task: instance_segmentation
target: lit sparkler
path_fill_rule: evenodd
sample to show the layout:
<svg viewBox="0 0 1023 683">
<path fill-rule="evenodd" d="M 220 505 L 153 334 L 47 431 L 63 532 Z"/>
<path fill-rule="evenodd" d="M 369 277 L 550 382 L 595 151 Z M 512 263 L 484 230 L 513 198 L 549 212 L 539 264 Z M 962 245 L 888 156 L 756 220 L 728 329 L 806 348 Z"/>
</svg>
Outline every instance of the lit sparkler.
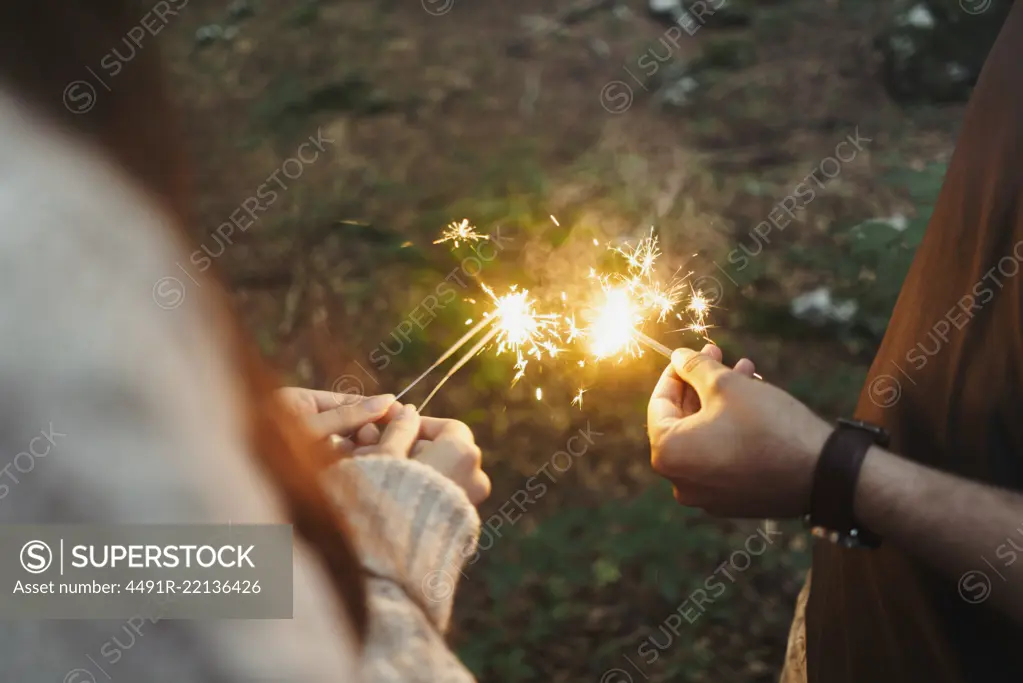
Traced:
<svg viewBox="0 0 1023 683">
<path fill-rule="evenodd" d="M 677 271 L 665 281 L 657 278 L 655 266 L 661 253 L 656 235 L 651 234 L 641 240 L 634 246 L 627 244 L 610 250 L 624 258 L 627 267 L 625 274 L 600 275 L 591 269 L 590 276 L 599 282 L 601 289 L 601 299 L 590 312 L 590 324 L 580 334 L 588 339 L 591 353 L 598 359 L 639 355 L 641 344 L 670 359 L 671 350 L 640 331 L 642 324 L 653 318 L 662 323 L 672 312 L 681 319 L 682 313 L 674 313 L 690 292 L 689 300 L 684 309 L 692 321 L 686 329 L 704 335 L 707 328 L 706 319 L 710 306 L 703 294 L 688 284 L 688 273 L 680 277 Z M 572 337 L 580 333 L 572 323 Z"/>
<path fill-rule="evenodd" d="M 498 297 L 485 285 L 480 286 L 495 300 L 494 314 L 498 322 L 498 354 L 510 350 L 516 354 L 516 374 L 512 382 L 512 386 L 524 375 L 529 357 L 541 359 L 545 351 L 550 357 L 556 357 L 560 350 L 556 344 L 558 337 L 557 327 L 560 316 L 556 314 L 538 314 L 534 309 L 534 302 L 529 298 L 527 290 L 518 290 L 517 286 L 512 286 L 508 294 Z"/>
<path fill-rule="evenodd" d="M 477 242 L 483 240 L 489 240 L 491 236 L 476 232 L 475 226 L 471 225 L 467 219 L 461 220 L 463 221 L 450 223 L 441 233 L 441 237 L 433 242 L 433 244 L 440 244 L 446 242 L 452 242 L 454 248 L 459 247 L 460 242 Z"/>
<path fill-rule="evenodd" d="M 635 355 L 638 350 L 635 337 L 636 328 L 643 322 L 642 313 L 634 298 L 624 286 L 603 289 L 603 301 L 594 310 L 591 323 L 584 332 L 589 344 L 590 350 L 597 359 L 607 358 L 613 356 Z"/>
<path fill-rule="evenodd" d="M 484 290 L 494 301 L 494 308 L 483 316 L 482 320 L 467 332 L 441 355 L 431 366 L 399 394 L 399 399 L 443 362 L 449 358 L 485 328 L 489 328 L 482 338 L 467 351 L 445 374 L 419 407 L 421 411 L 448 379 L 490 343 L 496 340 L 498 354 L 509 351 L 516 355 L 514 385 L 525 373 L 529 358 L 540 359 L 546 354 L 554 358 L 560 351 L 557 345 L 559 315 L 537 313 L 527 290 L 512 286 L 507 294 L 498 297 L 487 285 L 481 285 Z"/>
</svg>

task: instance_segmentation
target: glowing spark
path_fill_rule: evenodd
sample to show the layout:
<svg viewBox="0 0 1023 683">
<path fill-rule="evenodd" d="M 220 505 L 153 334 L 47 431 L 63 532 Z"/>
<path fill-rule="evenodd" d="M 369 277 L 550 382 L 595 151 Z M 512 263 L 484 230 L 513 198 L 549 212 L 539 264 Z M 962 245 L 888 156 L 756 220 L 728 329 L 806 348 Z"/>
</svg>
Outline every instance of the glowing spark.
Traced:
<svg viewBox="0 0 1023 683">
<path fill-rule="evenodd" d="M 472 324 L 473 321 L 470 317 L 468 320 L 467 318 L 464 324 L 467 326 Z"/>
<path fill-rule="evenodd" d="M 700 292 L 696 292 L 692 297 L 688 308 L 693 311 L 696 315 L 701 317 L 705 315 L 708 305 L 706 300 Z"/>
<path fill-rule="evenodd" d="M 541 401 L 543 396 L 542 388 L 538 387 L 535 392 L 535 396 L 537 401 Z"/>
<path fill-rule="evenodd" d="M 578 337 L 583 336 L 584 332 L 577 327 L 576 325 L 574 316 L 570 316 L 565 319 L 565 333 L 566 335 L 565 342 L 570 343 Z"/>
<path fill-rule="evenodd" d="M 491 236 L 477 233 L 475 226 L 471 225 L 466 218 L 459 222 L 453 222 L 446 227 L 441 233 L 441 237 L 433 242 L 433 244 L 439 244 L 450 241 L 456 249 L 459 245 L 460 241 L 469 242 L 476 242 L 482 240 L 489 240 Z"/>
<path fill-rule="evenodd" d="M 591 312 L 587 329 L 580 331 L 574 327 L 574 321 L 569 318 L 568 340 L 580 335 L 587 338 L 592 354 L 597 359 L 640 355 L 640 344 L 653 348 L 663 355 L 663 346 L 642 333 L 640 327 L 653 318 L 662 323 L 670 314 L 682 320 L 682 315 L 677 312 L 683 304 L 691 323 L 686 329 L 705 336 L 710 304 L 702 292 L 692 289 L 687 280 L 689 273 L 680 276 L 677 271 L 667 280 L 660 279 L 656 271 L 657 261 L 661 254 L 657 237 L 652 231 L 636 244 L 608 248 L 625 260 L 626 273 L 600 274 L 591 267 L 589 277 L 599 282 L 603 298 Z"/>
<path fill-rule="evenodd" d="M 682 300 L 686 284 L 677 278 L 673 278 L 669 283 L 665 284 L 657 282 L 643 283 L 633 279 L 628 283 L 637 293 L 644 308 L 656 312 L 658 322 L 663 322 L 666 318 L 679 304 Z"/>
<path fill-rule="evenodd" d="M 634 330 L 644 320 L 633 298 L 624 286 L 604 290 L 604 300 L 596 309 L 591 322 L 585 333 L 592 353 L 598 360 L 612 356 L 637 355 L 639 349 L 634 337 Z"/>
<path fill-rule="evenodd" d="M 583 396 L 586 391 L 587 390 L 581 387 L 576 395 L 572 400 L 571 405 L 578 406 L 581 410 L 583 406 Z"/>
<path fill-rule="evenodd" d="M 693 313 L 693 321 L 689 329 L 700 334 L 704 334 L 706 330 L 706 326 L 705 321 L 709 305 L 705 298 L 700 292 L 695 292 L 692 297 L 688 309 Z"/>
<path fill-rule="evenodd" d="M 551 220 L 553 221 L 556 226 L 560 227 L 560 224 L 554 215 L 550 215 Z"/>
<path fill-rule="evenodd" d="M 658 244 L 658 240 L 652 229 L 650 235 L 639 241 L 635 247 L 628 245 L 613 250 L 625 258 L 630 272 L 634 279 L 651 277 L 653 268 L 657 259 L 661 254 Z"/>
<path fill-rule="evenodd" d="M 491 315 L 496 317 L 498 354 L 508 350 L 516 354 L 515 368 L 517 372 L 512 381 L 513 386 L 524 374 L 528 363 L 528 357 L 539 359 L 543 357 L 544 352 L 553 357 L 559 353 L 557 332 L 558 314 L 540 314 L 535 311 L 533 301 L 529 298 L 527 290 L 518 290 L 516 286 L 511 287 L 509 293 L 499 297 L 485 285 L 481 286 L 494 300 L 496 305 Z"/>
<path fill-rule="evenodd" d="M 689 312 L 690 324 L 684 328 L 709 339 L 706 334 L 708 328 L 707 319 L 711 305 L 704 294 L 698 290 L 693 290 L 686 310 Z M 679 314 L 677 317 L 682 318 Z"/>
</svg>

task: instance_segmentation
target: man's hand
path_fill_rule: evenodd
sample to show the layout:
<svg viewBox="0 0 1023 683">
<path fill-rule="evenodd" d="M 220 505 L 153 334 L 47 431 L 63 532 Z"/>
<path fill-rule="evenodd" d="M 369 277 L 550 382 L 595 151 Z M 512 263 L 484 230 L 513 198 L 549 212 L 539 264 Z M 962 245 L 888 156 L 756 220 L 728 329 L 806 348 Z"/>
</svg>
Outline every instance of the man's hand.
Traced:
<svg viewBox="0 0 1023 683">
<path fill-rule="evenodd" d="M 814 466 L 831 428 L 796 399 L 769 384 L 753 379 L 753 364 L 744 358 L 732 370 L 721 364 L 721 350 L 709 344 L 699 353 L 684 349 L 676 351 L 655 388 L 648 407 L 648 427 L 652 448 L 652 468 L 674 484 L 676 498 L 683 504 L 704 509 L 716 515 L 734 517 L 793 517 L 807 513 Z"/>
<path fill-rule="evenodd" d="M 752 365 L 742 361 L 732 371 L 720 364 L 720 350 L 708 345 L 700 354 L 686 350 L 676 351 L 653 393 L 648 411 L 653 467 L 673 483 L 679 501 L 721 516 L 744 517 L 789 517 L 807 513 L 815 463 L 831 428 L 797 400 L 771 385 L 752 379 Z M 985 558 L 996 555 L 1023 519 L 1023 495 L 975 482 L 917 464 L 874 446 L 869 449 L 858 478 L 854 504 L 855 518 L 884 539 L 948 577 L 948 597 L 973 602 L 993 606 L 1023 621 L 1023 563 L 1005 563 L 997 569 Z M 983 573 L 989 568 L 997 573 L 1000 583 Z M 985 588 L 979 575 L 988 580 Z"/>
</svg>

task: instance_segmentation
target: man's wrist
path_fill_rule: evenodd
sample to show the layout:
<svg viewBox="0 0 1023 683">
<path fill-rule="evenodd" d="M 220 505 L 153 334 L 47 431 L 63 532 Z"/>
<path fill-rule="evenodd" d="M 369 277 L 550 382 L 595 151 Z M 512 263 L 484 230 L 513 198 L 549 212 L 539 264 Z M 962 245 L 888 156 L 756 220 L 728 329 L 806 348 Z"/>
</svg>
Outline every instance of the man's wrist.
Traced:
<svg viewBox="0 0 1023 683">
<path fill-rule="evenodd" d="M 878 448 L 876 444 L 887 444 L 888 436 L 884 429 L 861 421 L 840 419 L 837 425 L 829 434 L 821 447 L 810 487 L 809 512 L 803 521 L 816 535 L 846 547 L 861 547 L 876 548 L 882 542 L 876 530 L 869 520 L 859 514 L 857 501 L 863 467 L 869 453 Z"/>
<path fill-rule="evenodd" d="M 897 465 L 899 459 L 881 447 L 875 445 L 868 450 L 863 462 L 854 495 L 854 514 L 862 523 L 878 533 L 884 533 L 883 529 L 888 510 L 879 504 L 879 496 L 883 497 L 884 479 L 898 476 L 893 472 L 893 466 Z"/>
</svg>

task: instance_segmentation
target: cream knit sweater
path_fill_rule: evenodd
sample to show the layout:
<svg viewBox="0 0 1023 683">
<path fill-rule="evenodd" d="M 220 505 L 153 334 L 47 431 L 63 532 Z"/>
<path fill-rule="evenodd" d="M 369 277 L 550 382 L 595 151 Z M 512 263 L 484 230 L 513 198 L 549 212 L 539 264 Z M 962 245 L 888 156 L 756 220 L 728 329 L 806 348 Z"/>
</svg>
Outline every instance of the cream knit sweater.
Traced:
<svg viewBox="0 0 1023 683">
<path fill-rule="evenodd" d="M 132 184 L 96 152 L 78 145 L 6 96 L 0 95 L 0 472 L 0 523 L 286 523 L 280 499 L 247 452 L 238 391 L 221 337 L 205 302 L 202 286 L 182 274 L 191 246 L 178 244 L 159 213 Z M 0 680 L 24 683 L 214 683 L 336 683 L 342 681 L 472 681 L 472 677 L 442 641 L 457 578 L 478 534 L 479 518 L 462 491 L 431 468 L 413 461 L 377 457 L 349 460 L 324 474 L 324 487 L 336 489 L 338 477 L 357 476 L 357 500 L 341 499 L 369 578 L 371 633 L 365 650 L 358 650 L 317 560 L 299 540 L 294 547 L 294 619 L 257 621 L 158 621 L 134 630 L 124 621 L 0 621 Z M 52 433 L 54 448 L 30 464 L 13 458 L 41 433 Z M 180 283 L 184 298 L 171 307 L 167 295 Z"/>
</svg>

